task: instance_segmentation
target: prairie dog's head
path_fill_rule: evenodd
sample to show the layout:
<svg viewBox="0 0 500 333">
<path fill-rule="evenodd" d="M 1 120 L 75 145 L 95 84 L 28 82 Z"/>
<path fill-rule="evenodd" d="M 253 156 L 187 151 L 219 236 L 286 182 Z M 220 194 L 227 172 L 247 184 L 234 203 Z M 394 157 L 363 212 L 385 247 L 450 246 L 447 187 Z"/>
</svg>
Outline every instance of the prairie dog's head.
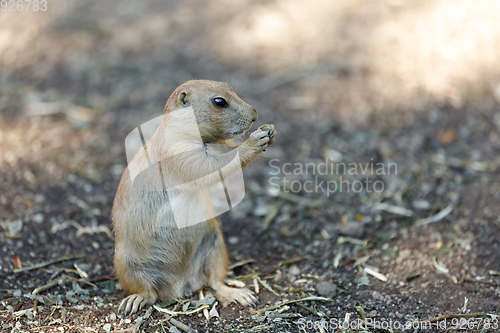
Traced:
<svg viewBox="0 0 500 333">
<path fill-rule="evenodd" d="M 233 87 L 227 83 L 205 80 L 191 80 L 179 86 L 172 94 L 168 100 L 164 110 L 164 114 L 181 108 L 192 107 L 195 114 L 197 123 L 202 139 L 204 143 L 214 142 L 234 137 L 242 133 L 251 127 L 252 123 L 257 120 L 257 113 L 255 108 L 243 101 L 235 92 Z"/>
</svg>

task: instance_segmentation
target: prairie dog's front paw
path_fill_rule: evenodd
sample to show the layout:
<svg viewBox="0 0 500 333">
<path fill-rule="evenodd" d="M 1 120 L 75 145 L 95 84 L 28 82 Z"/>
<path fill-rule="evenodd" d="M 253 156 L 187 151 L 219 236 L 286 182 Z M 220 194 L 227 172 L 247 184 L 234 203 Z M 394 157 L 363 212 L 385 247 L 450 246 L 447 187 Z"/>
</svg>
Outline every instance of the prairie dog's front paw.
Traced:
<svg viewBox="0 0 500 333">
<path fill-rule="evenodd" d="M 251 134 L 247 142 L 256 149 L 258 153 L 265 151 L 269 146 L 270 144 L 274 143 L 275 132 L 274 125 L 267 124 L 263 125 Z"/>
<path fill-rule="evenodd" d="M 268 134 L 269 140 L 268 145 L 270 145 L 274 143 L 275 141 L 275 136 L 277 132 L 276 131 L 273 124 L 266 124 L 259 127 L 259 129 L 266 131 Z"/>
</svg>

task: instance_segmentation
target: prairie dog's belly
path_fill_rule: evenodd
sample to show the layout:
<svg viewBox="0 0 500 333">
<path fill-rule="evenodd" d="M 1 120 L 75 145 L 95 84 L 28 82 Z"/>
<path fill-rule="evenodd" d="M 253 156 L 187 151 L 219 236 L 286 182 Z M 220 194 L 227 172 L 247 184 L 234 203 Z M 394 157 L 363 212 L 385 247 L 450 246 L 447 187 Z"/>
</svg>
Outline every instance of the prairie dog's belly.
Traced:
<svg viewBox="0 0 500 333">
<path fill-rule="evenodd" d="M 171 200 L 163 193 L 150 193 L 144 196 L 136 196 L 133 200 L 149 200 L 150 206 L 143 204 L 140 209 L 134 209 L 126 205 L 123 208 L 129 211 L 136 221 L 130 220 L 122 225 L 127 226 L 134 226 L 124 233 L 124 237 L 117 244 L 115 258 L 118 262 L 123 263 L 120 267 L 125 267 L 133 271 L 151 284 L 151 286 L 161 294 L 178 297 L 185 297 L 186 284 L 200 287 L 193 281 L 188 283 L 193 274 L 188 271 L 193 258 L 196 254 L 204 236 L 210 228 L 206 222 L 182 228 L 177 226 Z M 186 200 L 194 200 L 188 196 L 178 198 L 180 206 L 186 206 Z M 204 197 L 202 193 L 198 193 L 196 201 L 200 202 Z M 196 211 L 190 214 L 198 214 Z"/>
<path fill-rule="evenodd" d="M 158 221 L 164 221 L 170 227 L 176 228 L 180 230 L 187 227 L 191 227 L 208 220 L 216 216 L 212 201 L 207 190 L 201 190 L 194 191 L 185 191 L 173 194 L 169 192 L 169 197 L 168 201 L 161 205 L 158 210 L 157 217 Z"/>
</svg>

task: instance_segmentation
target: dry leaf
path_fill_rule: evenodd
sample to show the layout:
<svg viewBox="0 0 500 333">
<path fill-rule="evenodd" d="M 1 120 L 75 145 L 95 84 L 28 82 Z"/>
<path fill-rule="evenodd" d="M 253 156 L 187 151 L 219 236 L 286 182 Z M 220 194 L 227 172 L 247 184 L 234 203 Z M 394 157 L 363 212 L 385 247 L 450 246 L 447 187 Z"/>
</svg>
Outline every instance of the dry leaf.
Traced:
<svg viewBox="0 0 500 333">
<path fill-rule="evenodd" d="M 14 255 L 13 260 L 14 268 L 16 269 L 20 269 L 22 268 L 22 264 L 20 258 L 16 255 Z"/>
</svg>

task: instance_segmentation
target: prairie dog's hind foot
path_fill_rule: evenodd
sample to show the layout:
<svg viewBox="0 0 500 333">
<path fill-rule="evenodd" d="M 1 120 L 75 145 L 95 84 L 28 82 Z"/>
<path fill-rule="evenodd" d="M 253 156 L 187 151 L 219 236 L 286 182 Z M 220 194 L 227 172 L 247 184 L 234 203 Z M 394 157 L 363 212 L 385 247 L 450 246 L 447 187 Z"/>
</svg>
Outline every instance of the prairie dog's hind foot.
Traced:
<svg viewBox="0 0 500 333">
<path fill-rule="evenodd" d="M 235 301 L 245 306 L 255 306 L 259 302 L 254 293 L 246 288 L 232 288 L 225 285 L 219 287 L 216 291 L 216 295 L 221 301 L 229 303 Z"/>
<path fill-rule="evenodd" d="M 127 297 L 121 302 L 119 307 L 118 312 L 124 311 L 125 314 L 132 314 L 142 309 L 146 304 L 150 304 L 150 305 L 154 303 L 154 300 L 150 297 L 138 294 L 132 294 Z"/>
</svg>

